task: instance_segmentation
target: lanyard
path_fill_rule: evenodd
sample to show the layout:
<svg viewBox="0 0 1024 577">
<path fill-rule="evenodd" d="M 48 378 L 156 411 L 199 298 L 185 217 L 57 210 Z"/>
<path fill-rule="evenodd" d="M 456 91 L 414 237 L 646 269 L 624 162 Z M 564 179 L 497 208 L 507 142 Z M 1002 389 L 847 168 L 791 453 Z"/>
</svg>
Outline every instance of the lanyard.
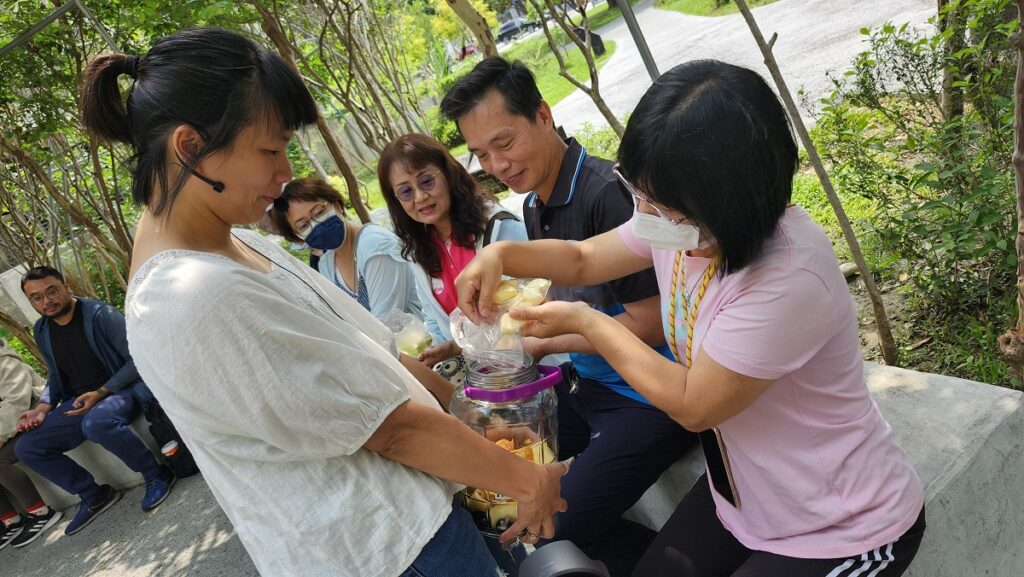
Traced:
<svg viewBox="0 0 1024 577">
<path fill-rule="evenodd" d="M 699 307 L 705 295 L 707 288 L 718 269 L 718 259 L 714 260 L 708 265 L 696 290 L 697 294 L 691 307 L 686 294 L 686 277 L 682 265 L 683 251 L 676 251 L 672 280 L 671 302 L 669 308 L 669 337 L 671 349 L 676 362 L 688 368 L 692 367 L 692 349 L 694 329 Z M 739 499 L 731 469 L 725 444 L 720 432 L 716 427 L 698 433 L 707 466 L 709 470 L 712 487 L 734 507 L 739 508 Z M 676 337 L 676 317 L 677 291 L 681 287 L 681 297 L 687 324 L 687 338 L 684 359 L 679 359 Z"/>
<path fill-rule="evenodd" d="M 671 302 L 669 308 L 669 333 L 671 350 L 676 360 L 680 363 L 676 338 L 676 316 L 677 290 L 682 284 L 682 299 L 687 322 L 687 336 L 684 367 L 692 367 L 692 352 L 693 334 L 699 306 L 704 297 L 707 288 L 718 269 L 718 259 L 713 260 L 706 269 L 697 290 L 696 298 L 691 308 L 686 292 L 686 276 L 682 266 L 683 251 L 676 251 L 672 280 Z"/>
</svg>

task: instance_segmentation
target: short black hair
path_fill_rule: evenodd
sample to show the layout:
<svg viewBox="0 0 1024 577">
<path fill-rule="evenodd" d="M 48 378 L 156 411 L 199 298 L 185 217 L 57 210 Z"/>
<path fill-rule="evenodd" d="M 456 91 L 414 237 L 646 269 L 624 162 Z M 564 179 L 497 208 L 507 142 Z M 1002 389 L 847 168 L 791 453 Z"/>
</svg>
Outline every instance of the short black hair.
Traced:
<svg viewBox="0 0 1024 577">
<path fill-rule="evenodd" d="M 23 292 L 27 282 L 35 280 L 39 280 L 52 277 L 57 279 L 62 283 L 66 282 L 62 273 L 56 269 L 48 266 L 38 266 L 30 269 L 23 275 L 21 282 L 21 288 Z"/>
<path fill-rule="evenodd" d="M 527 66 L 519 61 L 510 62 L 499 56 L 489 56 L 481 61 L 468 73 L 460 78 L 447 92 L 440 104 L 440 110 L 446 117 L 456 122 L 481 102 L 491 90 L 496 90 L 503 97 L 507 110 L 514 115 L 522 116 L 533 122 L 540 107 L 542 98 L 533 75 Z"/>
<path fill-rule="evenodd" d="M 712 60 L 701 60 L 680 64 L 661 76 L 643 96 L 628 121 L 617 155 L 624 175 L 654 201 L 683 213 L 718 244 L 721 275 L 742 270 L 760 255 L 765 241 L 773 235 L 791 197 L 793 177 L 798 165 L 798 152 L 788 115 L 774 92 L 760 75 L 748 69 Z"/>
</svg>

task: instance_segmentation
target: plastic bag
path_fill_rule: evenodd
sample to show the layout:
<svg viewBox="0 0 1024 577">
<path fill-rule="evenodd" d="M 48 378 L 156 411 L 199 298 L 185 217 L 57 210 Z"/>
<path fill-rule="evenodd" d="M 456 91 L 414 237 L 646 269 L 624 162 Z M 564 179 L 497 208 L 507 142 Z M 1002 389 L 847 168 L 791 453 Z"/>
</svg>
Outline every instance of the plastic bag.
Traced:
<svg viewBox="0 0 1024 577">
<path fill-rule="evenodd" d="M 522 337 L 518 334 L 524 323 L 511 318 L 508 313 L 511 309 L 538 305 L 544 302 L 551 284 L 548 279 L 509 279 L 502 282 L 495 294 L 495 302 L 499 307 L 500 314 L 498 322 L 476 324 L 470 321 L 458 308 L 450 315 L 450 324 L 453 338 L 462 349 L 464 356 L 478 360 L 490 365 L 514 368 L 522 366 L 527 362 L 522 346 Z"/>
<path fill-rule="evenodd" d="M 387 313 L 380 319 L 389 329 L 395 337 L 395 344 L 399 351 L 415 358 L 431 346 L 433 340 L 422 321 L 414 315 L 397 309 L 393 309 Z"/>
</svg>

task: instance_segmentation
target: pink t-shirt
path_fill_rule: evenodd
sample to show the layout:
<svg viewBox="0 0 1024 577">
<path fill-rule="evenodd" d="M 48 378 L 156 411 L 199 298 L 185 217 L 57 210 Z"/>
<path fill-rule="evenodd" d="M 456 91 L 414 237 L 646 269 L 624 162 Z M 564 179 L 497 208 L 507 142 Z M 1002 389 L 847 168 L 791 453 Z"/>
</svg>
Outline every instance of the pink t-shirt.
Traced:
<svg viewBox="0 0 1024 577">
<path fill-rule="evenodd" d="M 725 368 L 750 377 L 775 381 L 755 402 L 720 426 L 741 502 L 738 510 L 712 490 L 721 522 L 746 548 L 799 558 L 832 558 L 858 555 L 898 539 L 916 520 L 924 501 L 921 484 L 905 453 L 898 446 L 865 385 L 855 309 L 828 238 L 801 207 L 788 207 L 774 236 L 768 240 L 757 262 L 737 273 L 712 280 L 698 309 L 691 356 L 697 360 L 701 348 Z M 617 229 L 622 240 L 637 255 L 652 259 L 661 291 L 663 320 L 666 336 L 675 251 L 652 248 L 634 237 L 631 221 Z M 685 255 L 686 292 L 693 295 L 710 260 Z M 682 308 L 676 313 L 679 356 L 684 358 L 687 326 Z"/>
</svg>

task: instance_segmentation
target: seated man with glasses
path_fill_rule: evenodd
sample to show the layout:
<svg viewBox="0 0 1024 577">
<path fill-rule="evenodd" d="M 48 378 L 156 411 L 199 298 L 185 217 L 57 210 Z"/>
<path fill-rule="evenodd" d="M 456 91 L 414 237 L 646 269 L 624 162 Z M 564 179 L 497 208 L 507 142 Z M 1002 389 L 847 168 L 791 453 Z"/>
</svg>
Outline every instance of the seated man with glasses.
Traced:
<svg viewBox="0 0 1024 577">
<path fill-rule="evenodd" d="M 139 375 L 128 349 L 124 316 L 109 303 L 73 296 L 60 271 L 49 267 L 35 267 L 26 273 L 21 282 L 22 290 L 36 311 L 42 316 L 35 325 L 35 340 L 48 369 L 47 383 L 39 403 L 19 417 L 18 430 L 22 432 L 15 451 L 21 462 L 64 490 L 81 498 L 79 509 L 65 531 L 68 536 L 79 531 L 120 499 L 120 493 L 107 485 L 99 486 L 90 473 L 65 454 L 88 440 L 93 440 L 145 477 L 146 489 L 141 505 L 144 512 L 153 509 L 166 499 L 175 480 L 174 472 L 160 464 L 129 426 L 153 397 Z"/>
</svg>

